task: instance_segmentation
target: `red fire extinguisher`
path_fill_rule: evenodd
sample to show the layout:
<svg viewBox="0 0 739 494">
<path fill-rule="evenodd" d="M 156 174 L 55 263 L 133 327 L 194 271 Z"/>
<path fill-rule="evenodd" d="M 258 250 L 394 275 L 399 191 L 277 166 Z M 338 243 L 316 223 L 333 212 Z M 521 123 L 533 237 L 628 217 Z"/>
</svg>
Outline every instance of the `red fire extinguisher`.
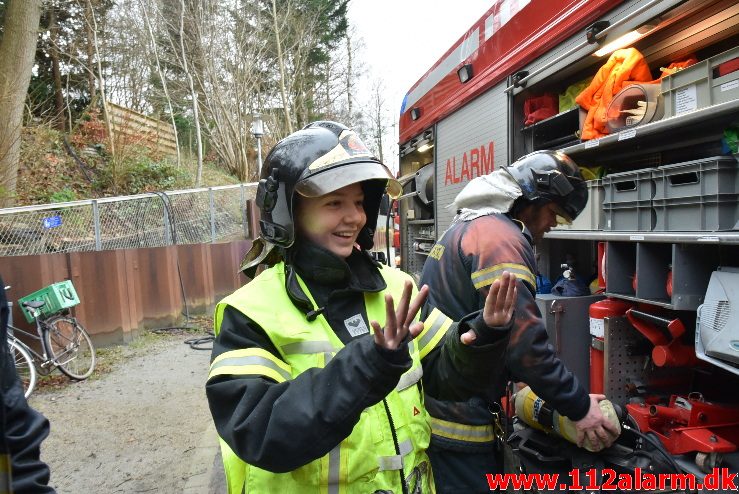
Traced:
<svg viewBox="0 0 739 494">
<path fill-rule="evenodd" d="M 607 317 L 623 317 L 628 309 L 633 308 L 632 304 L 620 300 L 608 298 L 591 304 L 589 309 L 591 342 L 590 353 L 590 393 L 602 394 L 604 391 L 604 334 L 605 326 L 604 319 Z"/>
</svg>

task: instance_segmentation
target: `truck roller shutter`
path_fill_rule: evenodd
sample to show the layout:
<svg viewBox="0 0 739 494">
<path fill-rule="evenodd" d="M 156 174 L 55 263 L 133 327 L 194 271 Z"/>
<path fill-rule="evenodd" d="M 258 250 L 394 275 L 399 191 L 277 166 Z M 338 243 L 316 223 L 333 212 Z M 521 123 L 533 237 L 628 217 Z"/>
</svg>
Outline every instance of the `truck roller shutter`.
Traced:
<svg viewBox="0 0 739 494">
<path fill-rule="evenodd" d="M 508 163 L 507 149 L 508 107 L 504 83 L 501 83 L 441 121 L 437 127 L 437 146 L 436 201 L 437 234 L 440 234 L 448 228 L 456 212 L 448 207 L 470 179 L 487 173 Z M 492 160 L 490 155 L 492 149 Z"/>
</svg>

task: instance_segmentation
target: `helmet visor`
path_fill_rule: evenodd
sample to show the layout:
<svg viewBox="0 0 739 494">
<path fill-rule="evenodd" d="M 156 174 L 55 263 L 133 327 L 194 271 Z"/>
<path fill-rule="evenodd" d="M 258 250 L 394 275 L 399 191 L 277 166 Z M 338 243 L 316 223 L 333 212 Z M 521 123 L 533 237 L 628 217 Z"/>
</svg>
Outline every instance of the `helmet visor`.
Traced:
<svg viewBox="0 0 739 494">
<path fill-rule="evenodd" d="M 567 221 L 572 222 L 582 212 L 586 205 L 588 200 L 588 190 L 586 184 L 581 180 L 576 182 L 572 180 L 574 188 L 570 193 L 563 197 L 558 197 L 554 198 L 554 202 L 561 208 L 561 215 Z"/>
<path fill-rule="evenodd" d="M 296 184 L 295 191 L 305 197 L 318 197 L 335 191 L 343 187 L 368 180 L 383 180 L 387 182 L 386 188 L 389 195 L 394 199 L 399 197 L 403 191 L 400 184 L 382 163 L 370 161 L 357 162 L 339 165 L 313 174 L 301 180 Z"/>
<path fill-rule="evenodd" d="M 551 203 L 554 211 L 556 215 L 556 221 L 558 225 L 571 225 L 573 220 L 569 214 L 561 207 L 555 203 Z"/>
</svg>

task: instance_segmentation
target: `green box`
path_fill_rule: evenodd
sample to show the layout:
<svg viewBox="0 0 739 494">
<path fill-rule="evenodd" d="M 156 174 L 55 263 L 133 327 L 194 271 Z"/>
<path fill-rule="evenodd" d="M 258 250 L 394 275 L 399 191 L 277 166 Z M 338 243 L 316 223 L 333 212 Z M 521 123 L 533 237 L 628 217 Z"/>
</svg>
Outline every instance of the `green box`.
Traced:
<svg viewBox="0 0 739 494">
<path fill-rule="evenodd" d="M 45 305 L 40 308 L 41 315 L 45 317 L 81 303 L 71 281 L 67 280 L 61 282 L 55 283 L 24 297 L 19 299 L 20 308 L 26 319 L 30 323 L 34 321 L 34 317 L 29 312 L 27 308 L 23 306 L 23 302 L 38 301 L 46 301 Z"/>
</svg>

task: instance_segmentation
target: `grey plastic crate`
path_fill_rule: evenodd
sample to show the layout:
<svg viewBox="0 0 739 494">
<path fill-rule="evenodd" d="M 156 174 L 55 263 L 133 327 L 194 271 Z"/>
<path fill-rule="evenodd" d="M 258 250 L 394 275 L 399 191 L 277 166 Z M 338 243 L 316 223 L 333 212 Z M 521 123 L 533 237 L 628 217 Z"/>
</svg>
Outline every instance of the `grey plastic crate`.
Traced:
<svg viewBox="0 0 739 494">
<path fill-rule="evenodd" d="M 723 63 L 733 59 L 739 57 L 739 46 L 695 64 L 670 76 L 664 77 L 661 82 L 661 88 L 664 99 L 664 105 L 665 117 L 668 117 L 729 101 L 739 98 L 739 70 L 719 77 L 715 74 L 717 67 Z"/>
<path fill-rule="evenodd" d="M 652 173 L 656 168 L 646 168 L 639 170 L 609 174 L 602 179 L 604 190 L 604 204 L 630 203 L 637 201 L 649 201 L 653 198 L 655 189 L 652 179 Z"/>
<path fill-rule="evenodd" d="M 654 209 L 652 207 L 652 201 L 635 201 L 629 202 L 608 204 L 604 203 L 603 207 L 605 219 L 605 230 L 612 231 L 651 231 L 654 229 L 656 220 Z"/>
<path fill-rule="evenodd" d="M 722 194 L 705 197 L 682 197 L 657 200 L 653 201 L 653 207 L 656 213 L 655 231 L 706 231 L 739 230 L 739 225 L 737 221 L 739 217 L 739 194 Z"/>
<path fill-rule="evenodd" d="M 586 182 L 588 191 L 588 200 L 583 210 L 577 218 L 569 225 L 559 225 L 557 229 L 590 231 L 603 229 L 605 225 L 605 216 L 603 208 L 604 192 L 604 188 L 602 184 L 602 180 L 591 180 Z"/>
<path fill-rule="evenodd" d="M 653 173 L 656 192 L 652 202 L 656 213 L 655 231 L 701 231 L 736 230 L 739 218 L 739 206 L 737 202 L 739 195 L 739 166 L 735 158 L 728 156 L 715 157 L 659 167 Z"/>
<path fill-rule="evenodd" d="M 605 218 L 604 230 L 612 231 L 652 231 L 655 225 L 655 216 L 652 206 L 652 198 L 654 194 L 654 183 L 652 179 L 653 168 L 647 168 L 633 171 L 617 173 L 608 175 L 602 179 L 604 190 L 604 198 L 603 207 Z"/>
<path fill-rule="evenodd" d="M 739 167 L 736 159 L 730 156 L 719 156 L 694 161 L 662 166 L 653 171 L 653 177 L 655 188 L 654 200 L 693 197 L 700 197 L 739 193 Z"/>
</svg>

